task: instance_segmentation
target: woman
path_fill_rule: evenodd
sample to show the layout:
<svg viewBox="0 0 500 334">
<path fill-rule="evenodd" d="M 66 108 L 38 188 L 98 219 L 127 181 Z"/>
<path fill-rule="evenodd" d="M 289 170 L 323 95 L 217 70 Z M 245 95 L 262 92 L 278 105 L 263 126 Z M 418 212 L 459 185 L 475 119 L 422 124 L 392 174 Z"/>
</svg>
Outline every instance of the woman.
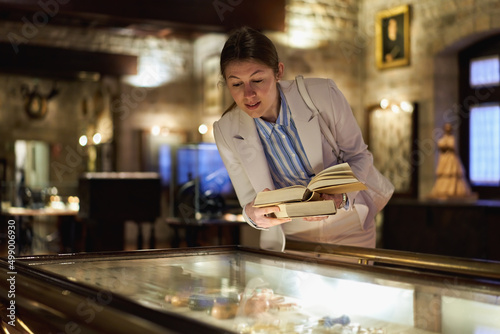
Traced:
<svg viewBox="0 0 500 334">
<path fill-rule="evenodd" d="M 368 247 L 375 247 L 375 232 L 374 219 L 376 209 L 368 196 L 363 192 L 333 195 L 323 195 L 324 199 L 335 201 L 338 211 L 336 215 L 327 217 L 314 217 L 303 219 L 284 219 L 272 218 L 269 214 L 279 211 L 279 207 L 255 208 L 253 204 L 256 194 L 261 191 L 299 184 L 307 184 L 311 177 L 325 168 L 337 164 L 337 158 L 320 131 L 318 119 L 306 105 L 299 93 L 295 81 L 281 81 L 284 73 L 284 64 L 279 61 L 275 46 L 264 34 L 247 27 L 243 27 L 233 32 L 227 40 L 221 53 L 221 72 L 234 102 L 214 125 L 214 134 L 217 145 L 243 209 L 243 216 L 252 227 L 261 230 L 260 248 L 284 251 L 285 237 L 290 239 Z M 358 179 L 364 183 L 373 159 L 363 140 L 361 132 L 347 102 L 332 80 L 322 79 L 306 79 L 305 83 L 309 94 L 327 122 L 332 133 L 344 155 L 344 161 L 348 162 Z"/>
</svg>

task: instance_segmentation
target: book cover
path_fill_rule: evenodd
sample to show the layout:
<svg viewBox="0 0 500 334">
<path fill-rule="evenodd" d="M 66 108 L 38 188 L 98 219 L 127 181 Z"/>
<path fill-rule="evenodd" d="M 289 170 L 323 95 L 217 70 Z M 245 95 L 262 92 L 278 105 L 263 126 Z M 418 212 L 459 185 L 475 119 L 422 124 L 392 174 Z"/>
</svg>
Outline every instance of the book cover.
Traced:
<svg viewBox="0 0 500 334">
<path fill-rule="evenodd" d="M 280 212 L 275 212 L 274 216 L 278 218 L 296 218 L 318 216 L 327 216 L 336 214 L 337 209 L 333 200 L 321 200 L 317 201 L 301 202 L 277 204 L 280 208 Z"/>
</svg>

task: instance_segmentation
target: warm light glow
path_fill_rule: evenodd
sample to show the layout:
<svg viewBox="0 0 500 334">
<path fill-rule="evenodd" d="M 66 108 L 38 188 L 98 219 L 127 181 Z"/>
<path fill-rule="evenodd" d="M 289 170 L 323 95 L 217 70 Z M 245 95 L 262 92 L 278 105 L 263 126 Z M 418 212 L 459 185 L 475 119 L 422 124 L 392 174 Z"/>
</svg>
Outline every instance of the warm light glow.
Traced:
<svg viewBox="0 0 500 334">
<path fill-rule="evenodd" d="M 86 135 L 82 135 L 79 139 L 79 144 L 82 146 L 86 146 L 88 142 L 87 136 Z"/>
<path fill-rule="evenodd" d="M 79 198 L 76 196 L 69 196 L 67 202 L 68 202 L 67 206 L 70 210 L 79 211 Z"/>
<path fill-rule="evenodd" d="M 391 109 L 394 113 L 399 113 L 401 110 L 399 106 L 397 105 L 393 105 L 392 104 Z"/>
<path fill-rule="evenodd" d="M 316 48 L 320 46 L 320 42 L 316 39 L 314 33 L 306 30 L 302 26 L 302 28 L 295 27 L 290 29 L 289 38 L 289 45 L 292 47 L 308 49 L 311 48 Z"/>
<path fill-rule="evenodd" d="M 50 196 L 50 207 L 54 209 L 65 209 L 66 205 L 62 201 L 60 196 L 52 195 L 54 196 Z"/>
<path fill-rule="evenodd" d="M 95 133 L 97 134 L 94 134 L 93 138 L 93 142 L 96 144 L 99 144 L 101 141 L 102 137 L 100 133 Z"/>
<path fill-rule="evenodd" d="M 406 101 L 402 101 L 400 105 L 402 110 L 406 112 L 411 112 L 409 113 L 413 112 L 413 105 L 410 103 Z"/>
<path fill-rule="evenodd" d="M 205 124 L 201 124 L 198 129 L 199 133 L 202 134 L 202 135 L 207 133 L 208 129 L 208 128 Z"/>
<path fill-rule="evenodd" d="M 60 196 L 54 195 L 52 196 L 50 196 L 50 201 L 53 202 L 60 202 L 61 200 Z"/>
<path fill-rule="evenodd" d="M 127 76 L 125 80 L 129 83 L 137 87 L 157 87 L 162 85 L 171 80 L 172 76 L 172 71 L 169 65 L 158 57 L 150 56 L 140 56 L 138 62 L 138 74 L 131 76 Z"/>
<path fill-rule="evenodd" d="M 318 20 L 316 16 L 312 15 L 303 15 L 301 6 L 292 2 L 289 6 L 289 13 L 286 32 L 287 43 L 290 47 L 308 49 L 321 47 L 328 40 L 328 36 L 324 34 L 324 30 L 322 26 L 322 22 Z"/>
<path fill-rule="evenodd" d="M 79 198 L 76 196 L 69 196 L 68 199 L 68 203 L 79 203 Z"/>
<path fill-rule="evenodd" d="M 156 126 L 153 126 L 151 130 L 151 134 L 154 136 L 158 136 L 160 134 L 161 128 L 159 126 L 155 125 Z"/>
<path fill-rule="evenodd" d="M 382 99 L 380 103 L 380 105 L 382 109 L 386 109 L 389 105 L 389 100 L 387 99 Z"/>
</svg>

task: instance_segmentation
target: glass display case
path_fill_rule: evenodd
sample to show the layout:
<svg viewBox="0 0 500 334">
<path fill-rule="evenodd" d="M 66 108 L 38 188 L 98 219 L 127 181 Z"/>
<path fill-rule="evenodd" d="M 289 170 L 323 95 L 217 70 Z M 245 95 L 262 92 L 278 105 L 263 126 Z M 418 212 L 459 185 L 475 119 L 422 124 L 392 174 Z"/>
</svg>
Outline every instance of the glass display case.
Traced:
<svg viewBox="0 0 500 334">
<path fill-rule="evenodd" d="M 56 255 L 18 258 L 11 268 L 6 258 L 0 262 L 2 317 L 2 327 L 9 330 L 9 320 L 19 332 L 34 333 L 271 333 L 453 333 L 500 334 L 500 274 L 495 277 L 495 263 L 491 277 L 476 277 L 452 272 L 411 269 L 406 267 L 349 263 L 312 256 L 270 252 L 234 246 L 220 247 Z"/>
</svg>

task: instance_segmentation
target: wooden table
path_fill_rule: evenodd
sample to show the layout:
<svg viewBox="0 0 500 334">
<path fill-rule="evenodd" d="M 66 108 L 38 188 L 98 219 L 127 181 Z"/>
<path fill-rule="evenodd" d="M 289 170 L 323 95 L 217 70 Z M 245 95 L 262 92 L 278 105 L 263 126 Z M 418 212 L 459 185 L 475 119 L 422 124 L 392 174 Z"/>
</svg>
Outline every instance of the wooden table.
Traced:
<svg viewBox="0 0 500 334">
<path fill-rule="evenodd" d="M 56 209 L 48 207 L 44 208 L 36 209 L 25 208 L 19 207 L 12 207 L 6 210 L 5 214 L 9 216 L 76 216 L 79 211 L 70 209 Z"/>
<path fill-rule="evenodd" d="M 76 251 L 77 220 L 78 210 L 68 209 L 57 209 L 49 207 L 35 209 L 19 207 L 11 207 L 6 210 L 2 211 L 2 215 L 8 220 L 14 219 L 16 222 L 16 231 L 17 251 L 18 255 L 31 248 L 34 234 L 33 229 L 32 222 L 27 222 L 24 218 L 46 216 L 57 217 L 58 232 L 60 233 L 61 244 L 60 247 L 60 251 L 65 252 L 72 252 Z"/>
</svg>

